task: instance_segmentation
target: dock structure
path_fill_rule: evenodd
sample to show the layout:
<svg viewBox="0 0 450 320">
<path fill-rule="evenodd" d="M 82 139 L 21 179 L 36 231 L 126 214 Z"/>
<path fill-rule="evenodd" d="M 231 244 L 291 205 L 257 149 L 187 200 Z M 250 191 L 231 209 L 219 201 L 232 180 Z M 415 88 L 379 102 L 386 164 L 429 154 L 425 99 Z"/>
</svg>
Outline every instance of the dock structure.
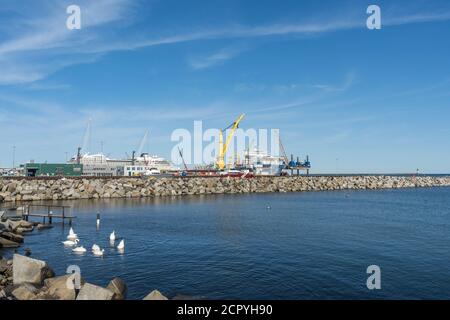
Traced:
<svg viewBox="0 0 450 320">
<path fill-rule="evenodd" d="M 23 218 L 27 221 L 29 220 L 29 217 L 38 217 L 43 218 L 43 223 L 46 224 L 46 219 L 48 220 L 48 224 L 52 224 L 54 218 L 58 218 L 62 220 L 62 224 L 64 225 L 66 218 L 71 226 L 72 224 L 72 220 L 77 217 L 71 214 L 72 206 L 56 205 L 32 204 L 30 204 L 25 207 L 23 214 Z M 53 211 L 55 209 L 61 213 L 54 214 Z M 39 210 L 41 212 L 35 212 L 35 210 Z M 69 214 L 66 213 L 69 211 Z"/>
</svg>

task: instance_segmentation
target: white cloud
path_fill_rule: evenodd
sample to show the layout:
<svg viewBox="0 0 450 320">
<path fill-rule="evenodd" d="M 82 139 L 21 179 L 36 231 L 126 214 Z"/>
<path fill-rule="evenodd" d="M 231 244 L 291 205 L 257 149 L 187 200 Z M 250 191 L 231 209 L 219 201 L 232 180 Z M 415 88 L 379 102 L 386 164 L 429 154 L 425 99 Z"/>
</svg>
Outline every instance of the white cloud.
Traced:
<svg viewBox="0 0 450 320">
<path fill-rule="evenodd" d="M 33 82 L 43 79 L 52 73 L 71 65 L 96 61 L 100 54 L 80 54 L 79 49 L 93 44 L 103 38 L 98 29 L 112 22 L 125 18 L 135 3 L 129 0 L 98 0 L 94 1 L 82 0 L 76 1 L 82 8 L 82 30 L 67 30 L 65 22 L 67 17 L 66 10 L 66 3 L 59 1 L 53 0 L 47 5 L 42 7 L 38 4 L 30 5 L 36 12 L 30 12 L 20 20 L 14 23 L 16 28 L 8 32 L 9 38 L 3 39 L 0 45 L 0 85 L 27 83 Z"/>
<path fill-rule="evenodd" d="M 322 90 L 326 92 L 344 92 L 349 90 L 353 85 L 355 81 L 355 75 L 352 73 L 348 73 L 345 78 L 345 80 L 341 83 L 336 85 L 330 84 L 317 84 L 313 85 L 314 88 Z"/>
<path fill-rule="evenodd" d="M 0 46 L 0 85 L 34 82 L 45 78 L 50 74 L 73 64 L 95 62 L 102 54 L 114 51 L 133 50 L 147 47 L 194 41 L 220 39 L 230 39 L 319 34 L 365 27 L 365 15 L 359 20 L 339 18 L 306 23 L 277 23 L 261 26 L 227 25 L 221 28 L 205 29 L 198 31 L 189 31 L 183 34 L 151 35 L 147 33 L 142 35 L 128 28 L 135 20 L 141 1 L 125 0 L 78 0 L 77 4 L 82 8 L 82 30 L 66 30 L 65 25 L 65 6 L 72 3 L 58 0 L 52 0 L 46 7 L 34 2 L 30 9 L 22 6 L 24 13 L 14 24 L 14 28 L 9 26 Z M 383 15 L 383 27 L 406 24 L 450 20 L 450 12 L 437 13 L 406 14 L 402 16 Z M 227 48 L 208 56 L 191 58 L 189 62 L 193 69 L 203 69 L 221 64 L 239 54 L 241 50 Z M 117 28 L 111 22 L 119 22 Z"/>
<path fill-rule="evenodd" d="M 220 65 L 233 58 L 237 56 L 242 50 L 234 48 L 224 48 L 219 51 L 207 56 L 194 58 L 189 59 L 189 64 L 193 69 L 197 70 L 209 68 L 215 66 Z"/>
</svg>

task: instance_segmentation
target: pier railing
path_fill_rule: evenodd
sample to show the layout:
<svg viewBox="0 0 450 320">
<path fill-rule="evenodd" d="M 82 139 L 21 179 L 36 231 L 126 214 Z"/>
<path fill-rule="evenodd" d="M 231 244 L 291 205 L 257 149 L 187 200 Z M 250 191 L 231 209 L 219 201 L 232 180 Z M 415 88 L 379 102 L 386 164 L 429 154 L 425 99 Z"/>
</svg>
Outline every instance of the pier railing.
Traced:
<svg viewBox="0 0 450 320">
<path fill-rule="evenodd" d="M 54 218 L 58 218 L 62 220 L 63 225 L 67 218 L 70 226 L 72 224 L 72 220 L 77 217 L 72 215 L 72 206 L 56 205 L 34 204 L 29 204 L 25 206 L 23 213 L 23 217 L 27 222 L 29 219 L 29 217 L 39 217 L 43 218 L 43 224 L 46 224 L 46 220 L 48 220 L 48 224 L 52 224 Z M 53 209 L 59 210 L 61 213 L 53 213 Z M 35 212 L 40 208 L 45 210 L 40 210 L 40 212 Z"/>
</svg>

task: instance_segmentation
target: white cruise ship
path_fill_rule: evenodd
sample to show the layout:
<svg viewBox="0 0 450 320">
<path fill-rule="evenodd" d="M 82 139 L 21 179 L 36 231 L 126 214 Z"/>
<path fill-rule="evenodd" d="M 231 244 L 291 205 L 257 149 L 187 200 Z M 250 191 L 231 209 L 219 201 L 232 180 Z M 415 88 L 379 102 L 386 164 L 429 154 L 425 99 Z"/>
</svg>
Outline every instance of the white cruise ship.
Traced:
<svg viewBox="0 0 450 320">
<path fill-rule="evenodd" d="M 253 170 L 254 175 L 280 175 L 285 165 L 283 158 L 278 156 L 273 156 L 263 151 L 259 150 L 255 148 L 251 151 L 249 150 L 245 152 L 244 161 L 244 166 Z"/>
</svg>

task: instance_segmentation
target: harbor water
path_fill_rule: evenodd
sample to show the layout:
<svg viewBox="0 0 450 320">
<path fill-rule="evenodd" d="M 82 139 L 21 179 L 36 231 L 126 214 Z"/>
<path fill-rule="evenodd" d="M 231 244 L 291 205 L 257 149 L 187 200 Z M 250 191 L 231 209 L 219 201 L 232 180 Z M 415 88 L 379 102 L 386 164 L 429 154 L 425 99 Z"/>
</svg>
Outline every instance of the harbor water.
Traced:
<svg viewBox="0 0 450 320">
<path fill-rule="evenodd" d="M 32 257 L 47 261 L 58 275 L 63 275 L 69 265 L 79 265 L 83 279 L 105 287 L 114 276 L 121 277 L 128 284 L 128 299 L 141 299 L 152 290 L 157 289 L 170 298 L 179 295 L 211 299 L 450 299 L 450 187 L 436 188 L 360 191 L 347 191 L 170 197 L 138 199 L 83 200 L 53 203 L 72 205 L 76 217 L 72 226 L 88 252 L 82 255 L 76 254 L 61 244 L 70 229 L 57 222 L 52 230 L 36 230 L 27 236 L 19 254 L 27 248 L 32 250 Z M 381 290 L 368 290 L 366 268 L 371 265 L 378 265 L 381 270 Z M 121 238 L 125 239 L 125 251 L 121 254 L 109 243 L 109 235 L 114 229 L 117 235 L 116 246 Z M 106 250 L 103 257 L 96 257 L 89 251 L 94 242 Z M 95 228 L 97 211 L 101 216 L 100 229 Z M 13 251 L 2 251 L 3 256 L 11 256 Z"/>
</svg>

